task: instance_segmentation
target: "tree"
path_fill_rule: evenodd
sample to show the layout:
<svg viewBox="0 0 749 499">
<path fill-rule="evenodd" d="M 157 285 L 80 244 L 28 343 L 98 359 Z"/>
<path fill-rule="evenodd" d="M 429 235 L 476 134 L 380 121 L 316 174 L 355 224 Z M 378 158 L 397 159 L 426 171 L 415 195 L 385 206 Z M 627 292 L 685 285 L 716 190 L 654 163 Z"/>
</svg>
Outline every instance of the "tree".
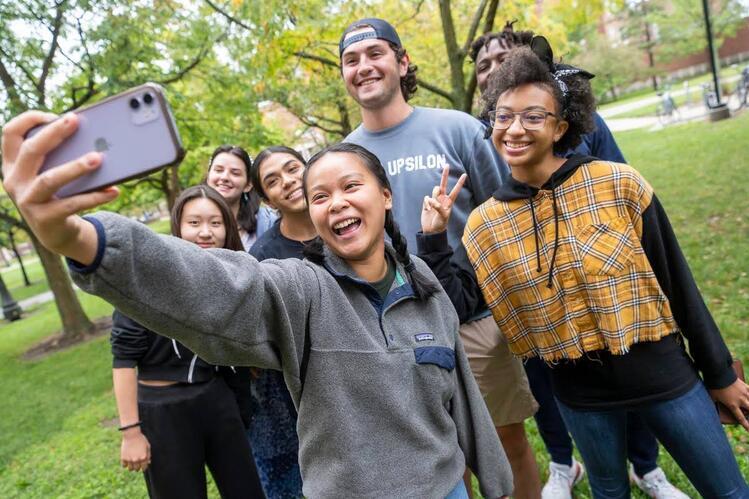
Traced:
<svg viewBox="0 0 749 499">
<path fill-rule="evenodd" d="M 63 112 L 74 109 L 99 97 L 150 79 L 168 85 L 179 82 L 205 59 L 212 48 L 217 36 L 211 25 L 194 12 L 177 12 L 171 2 L 136 1 L 123 6 L 113 1 L 75 0 L 57 0 L 51 4 L 38 0 L 26 0 L 3 5 L 0 10 L 0 102 L 5 104 L 0 112 L 7 118 L 32 108 Z M 47 250 L 30 232 L 27 225 L 6 197 L 0 204 L 0 217 L 4 222 L 27 232 L 38 254 L 54 297 L 63 326 L 63 336 L 70 339 L 81 336 L 92 330 L 93 326 L 81 307 L 61 258 Z"/>
<path fill-rule="evenodd" d="M 665 62 L 684 56 L 707 50 L 707 41 L 705 35 L 704 15 L 701 2 L 694 0 L 651 0 L 649 16 L 650 22 L 657 27 L 657 45 L 656 54 L 659 59 Z M 740 0 L 710 0 L 711 21 L 716 50 L 721 46 L 725 39 L 734 35 L 743 23 L 748 11 L 745 3 Z"/>
<path fill-rule="evenodd" d="M 592 81 L 593 88 L 596 94 L 600 98 L 608 91 L 614 101 L 617 97 L 616 88 L 641 79 L 645 71 L 644 63 L 640 52 L 637 48 L 622 44 L 613 45 L 605 35 L 597 34 L 588 39 L 584 50 L 580 52 L 573 62 L 577 65 L 597 75 Z"/>
</svg>

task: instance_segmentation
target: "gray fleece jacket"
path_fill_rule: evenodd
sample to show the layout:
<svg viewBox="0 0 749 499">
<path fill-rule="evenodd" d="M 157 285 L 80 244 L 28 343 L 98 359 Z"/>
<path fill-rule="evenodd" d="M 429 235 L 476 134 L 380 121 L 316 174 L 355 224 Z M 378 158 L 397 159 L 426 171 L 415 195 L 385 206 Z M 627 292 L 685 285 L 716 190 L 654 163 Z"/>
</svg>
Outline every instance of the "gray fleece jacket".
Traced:
<svg viewBox="0 0 749 499">
<path fill-rule="evenodd" d="M 383 302 L 372 286 L 357 278 L 345 262 L 329 253 L 323 266 L 294 259 L 257 261 L 247 253 L 218 249 L 208 251 L 174 237 L 157 235 L 141 224 L 107 212 L 89 218 L 99 234 L 99 250 L 95 262 L 86 268 L 69 262 L 75 282 L 85 291 L 101 296 L 125 314 L 154 331 L 169 331 L 172 336 L 210 363 L 226 365 L 248 365 L 282 370 L 297 411 L 303 491 L 308 498 L 444 498 L 460 481 L 466 464 L 478 477 L 484 497 L 495 498 L 512 493 L 511 470 L 458 339 L 458 318 L 446 294 L 440 290 L 425 302 L 417 301 L 401 267 L 397 269 L 395 284 Z M 422 261 L 414 259 L 419 271 L 437 280 Z"/>
</svg>

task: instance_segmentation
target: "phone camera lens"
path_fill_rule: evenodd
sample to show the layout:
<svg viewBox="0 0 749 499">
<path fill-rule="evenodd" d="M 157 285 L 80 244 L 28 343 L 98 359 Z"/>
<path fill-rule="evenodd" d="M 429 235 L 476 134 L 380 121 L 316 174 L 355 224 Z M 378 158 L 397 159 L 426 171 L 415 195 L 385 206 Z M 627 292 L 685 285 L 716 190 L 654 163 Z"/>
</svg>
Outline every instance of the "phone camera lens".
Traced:
<svg viewBox="0 0 749 499">
<path fill-rule="evenodd" d="M 154 99 L 152 95 L 149 93 L 145 93 L 143 97 L 143 100 L 146 105 L 151 105 Z"/>
<path fill-rule="evenodd" d="M 131 98 L 129 102 L 130 107 L 134 110 L 136 110 L 140 107 L 140 103 L 137 98 Z"/>
</svg>

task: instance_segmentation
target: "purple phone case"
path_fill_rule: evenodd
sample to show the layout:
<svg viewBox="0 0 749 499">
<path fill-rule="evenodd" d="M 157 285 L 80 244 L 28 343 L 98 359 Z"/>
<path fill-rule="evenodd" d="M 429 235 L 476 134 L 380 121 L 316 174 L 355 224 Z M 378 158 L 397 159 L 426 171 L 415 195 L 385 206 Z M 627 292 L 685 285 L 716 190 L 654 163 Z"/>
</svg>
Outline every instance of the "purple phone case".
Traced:
<svg viewBox="0 0 749 499">
<path fill-rule="evenodd" d="M 76 132 L 47 156 L 40 172 L 66 163 L 95 150 L 103 151 L 103 163 L 97 170 L 66 185 L 57 192 L 57 196 L 64 197 L 95 190 L 148 174 L 178 161 L 184 154 L 179 135 L 162 89 L 156 84 L 148 83 L 106 99 L 76 112 L 79 118 L 79 125 Z M 154 97 L 152 109 L 156 117 L 146 123 L 135 124 L 129 102 L 134 96 L 143 95 L 146 91 Z M 32 131 L 31 135 L 39 132 L 39 128 Z"/>
</svg>

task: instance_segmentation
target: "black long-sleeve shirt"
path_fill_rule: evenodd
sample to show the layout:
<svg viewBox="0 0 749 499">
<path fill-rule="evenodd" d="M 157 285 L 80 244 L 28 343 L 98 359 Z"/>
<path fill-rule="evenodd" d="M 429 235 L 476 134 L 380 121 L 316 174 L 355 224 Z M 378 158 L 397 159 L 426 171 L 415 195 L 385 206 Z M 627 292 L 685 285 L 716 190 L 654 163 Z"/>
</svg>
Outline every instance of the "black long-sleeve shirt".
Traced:
<svg viewBox="0 0 749 499">
<path fill-rule="evenodd" d="M 177 341 L 158 334 L 150 330 L 116 310 L 113 314 L 113 324 L 110 340 L 113 357 L 113 368 L 137 368 L 139 380 L 147 380 L 172 381 L 184 383 L 205 383 L 220 374 L 235 394 L 243 422 L 248 425 L 250 417 L 250 372 L 248 367 L 233 367 L 215 366 L 208 363 Z"/>
</svg>

